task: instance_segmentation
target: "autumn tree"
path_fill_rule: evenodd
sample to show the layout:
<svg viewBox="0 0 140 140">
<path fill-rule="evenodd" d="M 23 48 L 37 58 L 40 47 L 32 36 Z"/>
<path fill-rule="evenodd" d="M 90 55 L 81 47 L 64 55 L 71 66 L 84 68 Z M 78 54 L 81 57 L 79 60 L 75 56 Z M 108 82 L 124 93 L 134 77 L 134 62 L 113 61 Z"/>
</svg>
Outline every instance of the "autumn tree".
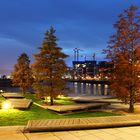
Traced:
<svg viewBox="0 0 140 140">
<path fill-rule="evenodd" d="M 14 69 L 14 71 L 12 73 L 12 81 L 13 85 L 18 86 L 20 87 L 23 93 L 25 93 L 27 89 L 29 89 L 32 85 L 33 82 L 32 71 L 30 67 L 30 61 L 28 55 L 26 53 L 22 53 L 17 60 L 17 64 L 15 64 Z"/>
<path fill-rule="evenodd" d="M 140 48 L 140 16 L 138 12 L 137 14 L 137 9 L 136 7 L 132 5 L 121 14 L 119 15 L 119 19 L 114 26 L 116 30 L 115 34 L 110 37 L 110 40 L 108 44 L 108 49 L 104 50 L 104 51 L 107 55 L 107 57 L 112 64 L 113 66 L 111 71 L 112 71 L 110 78 L 111 84 L 110 88 L 111 88 L 112 93 L 116 94 L 115 95 L 126 103 L 129 103 L 129 110 L 130 112 L 134 112 L 134 105 L 140 92 L 140 80 L 139 76 L 140 72 L 139 65 L 140 67 Z"/>
<path fill-rule="evenodd" d="M 35 59 L 35 63 L 33 65 L 33 70 L 35 78 L 35 82 L 33 86 L 36 91 L 37 96 L 40 97 L 50 97 L 50 105 L 53 105 L 55 97 L 64 91 L 66 84 L 63 78 L 64 75 L 67 71 L 67 67 L 64 60 L 67 56 L 67 55 L 62 52 L 62 48 L 58 47 L 57 43 L 57 39 L 55 33 L 55 31 L 53 27 L 51 27 L 49 31 L 46 32 L 44 40 L 41 47 L 39 49 L 40 52 L 39 53 L 34 55 Z"/>
</svg>

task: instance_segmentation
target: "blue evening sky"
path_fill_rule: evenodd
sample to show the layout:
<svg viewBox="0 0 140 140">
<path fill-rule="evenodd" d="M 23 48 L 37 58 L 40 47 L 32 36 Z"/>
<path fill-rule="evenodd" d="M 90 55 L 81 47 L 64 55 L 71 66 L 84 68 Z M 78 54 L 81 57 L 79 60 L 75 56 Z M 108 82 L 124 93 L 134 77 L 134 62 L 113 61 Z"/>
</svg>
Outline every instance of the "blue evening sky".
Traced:
<svg viewBox="0 0 140 140">
<path fill-rule="evenodd" d="M 64 52 L 70 56 L 66 61 L 69 66 L 72 66 L 73 54 L 73 49 L 77 47 L 81 49 L 80 54 L 80 60 L 85 60 L 81 55 L 86 55 L 87 60 L 91 60 L 93 53 L 96 53 L 96 61 L 104 60 L 104 57 L 102 53 L 102 49 L 106 48 L 109 37 L 113 32 L 113 24 L 117 21 L 117 17 L 123 10 L 127 8 L 132 4 L 136 5 L 140 9 L 140 0 L 0 0 L 0 53 L 0 74 L 6 74 L 12 70 L 15 63 L 19 55 L 24 52 L 28 54 L 33 64 L 33 58 L 32 54 L 38 53 L 38 49 L 41 45 L 44 37 L 44 33 L 53 25 L 56 30 L 56 34 L 59 40 L 58 45 L 63 48 Z"/>
</svg>

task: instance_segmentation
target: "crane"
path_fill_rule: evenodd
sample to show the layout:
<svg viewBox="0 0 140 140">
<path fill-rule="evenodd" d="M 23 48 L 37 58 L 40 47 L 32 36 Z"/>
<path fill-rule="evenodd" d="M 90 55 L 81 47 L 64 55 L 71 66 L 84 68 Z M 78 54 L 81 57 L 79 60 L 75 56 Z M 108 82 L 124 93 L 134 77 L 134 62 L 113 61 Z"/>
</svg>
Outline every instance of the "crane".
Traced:
<svg viewBox="0 0 140 140">
<path fill-rule="evenodd" d="M 78 48 L 75 48 L 73 49 L 74 53 L 74 61 L 79 61 L 79 51 L 84 51 Z"/>
</svg>

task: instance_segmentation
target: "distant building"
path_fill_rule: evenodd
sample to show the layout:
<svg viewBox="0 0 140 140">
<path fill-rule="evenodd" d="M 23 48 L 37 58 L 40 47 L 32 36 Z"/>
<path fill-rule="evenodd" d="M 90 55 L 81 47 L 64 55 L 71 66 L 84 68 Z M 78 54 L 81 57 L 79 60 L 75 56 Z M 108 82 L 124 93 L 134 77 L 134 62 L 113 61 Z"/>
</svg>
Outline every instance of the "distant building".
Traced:
<svg viewBox="0 0 140 140">
<path fill-rule="evenodd" d="M 105 61 L 99 61 L 97 64 L 97 61 L 93 60 L 86 60 L 84 61 L 73 61 L 73 67 L 74 75 L 74 79 L 97 79 L 95 80 L 100 79 L 107 79 L 107 76 L 111 71 L 113 65 Z"/>
<path fill-rule="evenodd" d="M 94 77 L 94 74 L 95 76 L 97 72 L 96 67 L 97 69 L 96 65 L 96 61 L 90 60 L 87 60 L 83 61 L 73 61 L 73 63 L 74 75 L 76 79 L 83 79 L 89 77 Z"/>
<path fill-rule="evenodd" d="M 112 70 L 113 64 L 110 63 L 106 61 L 101 61 L 99 62 L 97 68 L 98 66 L 98 76 L 99 74 L 102 79 L 103 77 L 103 79 L 108 77 Z"/>
</svg>

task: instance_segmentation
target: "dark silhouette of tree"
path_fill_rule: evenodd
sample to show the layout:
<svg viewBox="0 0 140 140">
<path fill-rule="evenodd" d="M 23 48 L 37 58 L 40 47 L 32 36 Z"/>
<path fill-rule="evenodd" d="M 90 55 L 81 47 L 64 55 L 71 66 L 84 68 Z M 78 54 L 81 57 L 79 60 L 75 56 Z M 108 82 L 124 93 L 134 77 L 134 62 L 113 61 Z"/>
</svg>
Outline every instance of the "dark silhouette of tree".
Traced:
<svg viewBox="0 0 140 140">
<path fill-rule="evenodd" d="M 22 53 L 19 57 L 17 61 L 17 64 L 15 64 L 14 69 L 14 71 L 12 73 L 12 81 L 13 85 L 18 86 L 20 87 L 23 93 L 25 93 L 27 89 L 29 89 L 32 85 L 33 82 L 32 71 L 30 67 L 30 62 L 29 58 L 26 53 Z"/>
<path fill-rule="evenodd" d="M 139 66 L 140 66 L 140 17 L 139 13 L 137 13 L 137 8 L 133 5 L 132 5 L 121 14 L 119 15 L 119 19 L 114 26 L 116 30 L 116 33 L 110 37 L 109 45 L 107 50 L 104 50 L 104 53 L 106 53 L 109 60 L 113 65 L 111 72 L 112 72 L 110 77 L 111 85 L 111 89 L 114 94 L 119 98 L 127 103 L 129 103 L 129 110 L 130 112 L 134 112 L 134 103 L 136 102 L 140 89 L 140 80 L 139 76 L 140 72 Z"/>
<path fill-rule="evenodd" d="M 51 27 L 49 31 L 46 32 L 45 37 L 43 42 L 42 47 L 39 48 L 40 52 L 39 53 L 34 55 L 35 57 L 35 62 L 33 65 L 33 70 L 35 78 L 35 82 L 33 86 L 36 91 L 37 97 L 45 97 L 45 99 L 48 95 L 50 98 L 50 105 L 53 105 L 54 103 L 54 98 L 58 95 L 62 93 L 65 88 L 66 84 L 63 78 L 64 74 L 66 74 L 67 70 L 67 67 L 64 60 L 67 56 L 67 55 L 62 52 L 62 48 L 58 47 L 56 41 L 57 43 L 57 37 L 56 39 L 55 31 L 53 27 Z"/>
</svg>

